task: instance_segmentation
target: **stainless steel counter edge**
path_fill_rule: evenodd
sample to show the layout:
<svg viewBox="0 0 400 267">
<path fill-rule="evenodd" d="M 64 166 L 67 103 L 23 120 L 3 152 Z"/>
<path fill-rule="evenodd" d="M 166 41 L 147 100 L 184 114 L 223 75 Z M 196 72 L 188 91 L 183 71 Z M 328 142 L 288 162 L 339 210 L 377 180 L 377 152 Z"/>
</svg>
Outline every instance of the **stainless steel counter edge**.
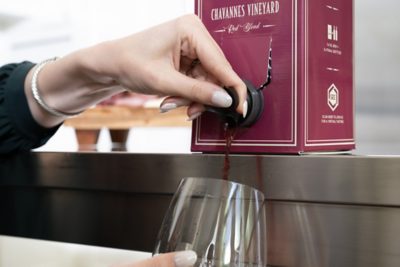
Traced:
<svg viewBox="0 0 400 267">
<path fill-rule="evenodd" d="M 45 187 L 78 190 L 98 190 L 141 193 L 156 193 L 173 194 L 181 178 L 186 177 L 208 177 L 217 178 L 221 177 L 224 155 L 186 154 L 142 154 L 120 153 L 71 153 L 49 152 L 32 152 L 18 155 L 0 157 L 0 185 L 4 186 Z M 400 206 L 400 157 L 361 156 L 349 155 L 316 155 L 300 156 L 278 155 L 231 155 L 231 180 L 254 186 L 260 189 L 264 192 L 267 199 L 272 200 L 294 201 L 318 203 L 328 203 L 394 206 Z"/>
</svg>

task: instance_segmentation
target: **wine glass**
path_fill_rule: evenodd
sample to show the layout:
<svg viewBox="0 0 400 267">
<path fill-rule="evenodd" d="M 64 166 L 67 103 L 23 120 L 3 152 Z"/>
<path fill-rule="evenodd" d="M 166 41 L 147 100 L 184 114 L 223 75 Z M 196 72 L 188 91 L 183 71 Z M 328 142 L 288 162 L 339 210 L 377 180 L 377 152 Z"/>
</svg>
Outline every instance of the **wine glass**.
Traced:
<svg viewBox="0 0 400 267">
<path fill-rule="evenodd" d="M 218 266 L 239 266 L 248 267 L 257 266 L 267 266 L 267 251 L 264 195 L 259 191 L 249 186 L 225 180 L 202 178 L 183 178 L 172 200 L 163 222 L 158 236 L 154 254 L 185 250 L 194 250 L 198 256 L 195 266 L 205 267 Z"/>
</svg>

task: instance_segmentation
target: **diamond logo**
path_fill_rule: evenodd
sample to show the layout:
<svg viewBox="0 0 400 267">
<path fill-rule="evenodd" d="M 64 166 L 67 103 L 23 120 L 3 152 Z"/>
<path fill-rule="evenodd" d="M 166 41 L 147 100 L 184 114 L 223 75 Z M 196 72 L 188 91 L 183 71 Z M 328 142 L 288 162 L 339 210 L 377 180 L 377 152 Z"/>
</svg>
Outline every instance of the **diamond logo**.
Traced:
<svg viewBox="0 0 400 267">
<path fill-rule="evenodd" d="M 339 105 L 339 91 L 335 85 L 333 83 L 328 89 L 327 93 L 328 97 L 328 105 L 332 111 L 335 111 L 336 109 Z"/>
</svg>

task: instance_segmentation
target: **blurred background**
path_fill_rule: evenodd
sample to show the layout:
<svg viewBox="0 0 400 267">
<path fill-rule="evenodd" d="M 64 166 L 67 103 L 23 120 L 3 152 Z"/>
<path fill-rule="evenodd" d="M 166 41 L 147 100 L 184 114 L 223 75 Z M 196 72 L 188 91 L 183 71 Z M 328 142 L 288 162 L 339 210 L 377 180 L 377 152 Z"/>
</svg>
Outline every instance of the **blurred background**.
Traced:
<svg viewBox="0 0 400 267">
<path fill-rule="evenodd" d="M 116 0 L 112 1 L 86 0 L 55 1 L 47 0 L 14 0 L 0 6 L 0 64 L 29 60 L 37 62 L 56 55 L 61 56 L 80 48 L 105 40 L 127 35 L 186 13 L 192 13 L 194 9 L 193 0 L 184 0 L 164 1 L 160 0 L 132 1 Z M 378 2 L 373 0 L 355 0 L 355 58 L 356 92 L 356 128 L 357 154 L 400 154 L 400 125 L 398 116 L 400 115 L 400 75 L 397 73 L 400 69 L 400 19 L 397 12 L 400 8 L 400 2 L 396 0 L 383 0 Z M 190 126 L 136 127 L 130 131 L 127 145 L 129 151 L 152 153 L 190 153 Z M 50 142 L 38 150 L 67 151 L 75 151 L 78 147 L 74 130 L 68 126 L 63 126 Z M 111 145 L 108 131 L 101 130 L 98 145 L 98 151 L 110 151 Z"/>
</svg>

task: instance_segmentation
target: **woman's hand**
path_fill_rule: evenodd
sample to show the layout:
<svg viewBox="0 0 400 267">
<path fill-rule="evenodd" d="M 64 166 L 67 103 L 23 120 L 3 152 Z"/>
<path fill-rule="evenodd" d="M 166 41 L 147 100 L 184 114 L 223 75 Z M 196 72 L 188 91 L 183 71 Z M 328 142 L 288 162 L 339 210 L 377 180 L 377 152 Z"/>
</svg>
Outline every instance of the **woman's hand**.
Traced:
<svg viewBox="0 0 400 267">
<path fill-rule="evenodd" d="M 183 251 L 181 252 L 177 252 L 171 253 L 161 254 L 149 259 L 130 264 L 113 266 L 116 267 L 189 267 L 194 265 L 197 259 L 197 254 L 193 251 Z"/>
<path fill-rule="evenodd" d="M 111 77 L 113 81 L 132 91 L 147 94 L 153 94 L 172 97 L 165 100 L 161 107 L 163 112 L 179 106 L 192 104 L 187 113 L 190 117 L 204 110 L 202 104 L 223 107 L 229 107 L 233 101 L 222 87 L 232 87 L 236 89 L 240 98 L 238 112 L 243 114 L 243 107 L 246 95 L 246 88 L 243 82 L 233 70 L 223 53 L 196 15 L 188 15 L 128 37 L 102 44 L 97 49 L 93 50 L 93 57 L 97 59 L 94 65 L 87 68 L 96 70 L 93 74 L 94 80 L 101 80 L 104 75 Z"/>
<path fill-rule="evenodd" d="M 83 110 L 117 93 L 127 90 L 140 93 L 167 96 L 160 108 L 163 113 L 179 106 L 188 106 L 188 118 L 193 119 L 204 111 L 204 105 L 211 105 L 219 107 L 229 107 L 233 101 L 222 87 L 233 87 L 237 92 L 240 100 L 237 111 L 245 114 L 247 110 L 246 95 L 246 86 L 233 70 L 223 53 L 199 19 L 194 15 L 187 15 L 174 20 L 121 39 L 106 42 L 84 49 L 75 52 L 45 66 L 38 77 L 39 87 L 47 104 L 51 107 L 64 112 L 73 113 Z M 36 120 L 44 126 L 51 126 L 61 122 L 64 118 L 55 118 L 39 108 L 32 98 L 29 83 L 31 76 L 27 75 L 26 90 L 30 107 Z"/>
</svg>

